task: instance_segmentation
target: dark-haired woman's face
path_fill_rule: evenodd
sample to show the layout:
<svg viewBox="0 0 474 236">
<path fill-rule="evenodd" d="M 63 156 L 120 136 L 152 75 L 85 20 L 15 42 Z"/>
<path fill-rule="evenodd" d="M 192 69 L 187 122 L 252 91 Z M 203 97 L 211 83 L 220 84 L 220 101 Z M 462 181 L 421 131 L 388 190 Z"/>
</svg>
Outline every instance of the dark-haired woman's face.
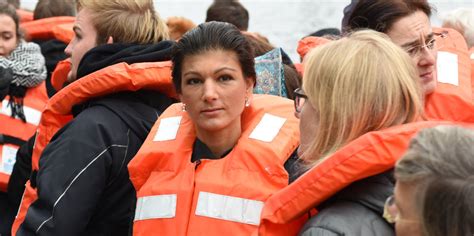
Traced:
<svg viewBox="0 0 474 236">
<path fill-rule="evenodd" d="M 5 14 L 0 14 L 0 56 L 3 57 L 8 57 L 11 53 L 17 46 L 18 39 L 17 37 L 16 26 L 14 20 L 9 16 Z"/>
<path fill-rule="evenodd" d="M 421 11 L 418 11 L 410 15 L 402 18 L 394 23 L 391 29 L 387 34 L 395 44 L 400 46 L 409 53 L 418 70 L 420 80 L 425 94 L 430 94 L 436 89 L 436 68 L 437 52 L 436 48 L 433 48 L 426 46 L 434 37 L 432 30 L 430 21 L 427 15 Z"/>
<path fill-rule="evenodd" d="M 253 86 L 253 81 L 244 77 L 240 63 L 235 52 L 218 50 L 213 50 L 185 57 L 182 64 L 182 75 L 180 100 L 186 105 L 186 111 L 194 122 L 198 133 L 206 134 L 206 133 L 223 131 L 229 129 L 240 129 L 241 115 L 244 109 L 246 99 L 251 99 Z"/>
</svg>

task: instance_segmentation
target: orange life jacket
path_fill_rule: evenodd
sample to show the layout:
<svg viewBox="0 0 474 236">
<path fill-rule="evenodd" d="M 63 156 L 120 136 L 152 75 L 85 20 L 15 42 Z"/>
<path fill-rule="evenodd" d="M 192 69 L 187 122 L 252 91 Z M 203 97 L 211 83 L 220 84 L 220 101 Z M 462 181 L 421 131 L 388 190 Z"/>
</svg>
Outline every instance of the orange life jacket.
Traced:
<svg viewBox="0 0 474 236">
<path fill-rule="evenodd" d="M 308 52 L 312 49 L 316 47 L 327 43 L 331 41 L 331 40 L 321 37 L 309 36 L 300 40 L 298 43 L 297 51 L 301 58 L 304 58 Z"/>
<path fill-rule="evenodd" d="M 426 96 L 425 105 L 425 113 L 428 119 L 439 120 L 446 120 L 464 122 L 474 122 L 474 103 L 471 76 L 471 69 L 467 46 L 463 36 L 458 32 L 452 29 L 446 28 L 436 28 L 432 30 L 439 33 L 443 32 L 447 33 L 447 37 L 436 41 L 439 47 L 437 61 L 437 86 L 434 92 Z"/>
<path fill-rule="evenodd" d="M 223 158 L 216 160 L 203 159 L 196 164 L 191 162 L 191 155 L 193 151 L 193 144 L 196 138 L 193 122 L 181 108 L 181 104 L 172 105 L 159 118 L 140 150 L 128 166 L 131 180 L 137 192 L 137 205 L 133 229 L 135 235 L 152 235 L 159 231 L 159 235 L 223 235 L 227 233 L 233 235 L 249 235 L 257 232 L 257 227 L 260 221 L 260 213 L 265 201 L 270 195 L 288 185 L 288 174 L 284 168 L 284 163 L 299 144 L 298 120 L 294 116 L 294 108 L 291 100 L 269 95 L 254 95 L 251 106 L 246 108 L 242 115 L 242 134 L 232 151 Z"/>
<path fill-rule="evenodd" d="M 53 33 L 55 36 L 55 38 L 67 44 L 69 44 L 71 40 L 72 40 L 74 36 L 74 32 L 73 29 L 74 23 L 66 23 L 62 24 L 59 24 L 52 29 Z"/>
<path fill-rule="evenodd" d="M 469 55 L 471 63 L 471 81 L 472 91 L 474 92 L 474 47 L 471 47 L 469 51 Z M 474 93 L 473 95 L 474 98 Z"/>
<path fill-rule="evenodd" d="M 8 96 L 1 101 L 0 114 L 0 134 L 2 136 L 2 142 L 0 142 L 0 191 L 6 191 L 10 175 L 16 160 L 16 153 L 21 143 L 26 141 L 33 136 L 40 121 L 41 114 L 48 99 L 45 83 L 44 82 L 34 88 L 28 88 L 23 101 L 23 109 L 26 119 L 26 123 L 19 119 L 11 117 L 11 108 L 9 105 L 10 97 Z"/>
<path fill-rule="evenodd" d="M 32 21 L 33 21 L 33 12 L 24 10 L 22 9 L 18 9 L 16 11 L 18 16 L 19 16 L 20 20 L 20 24 L 21 23 Z"/>
<path fill-rule="evenodd" d="M 421 129 L 435 126 L 443 124 L 453 124 L 452 122 L 442 121 L 422 121 L 393 127 L 379 131 L 375 131 L 367 133 L 351 142 L 312 168 L 287 187 L 270 197 L 265 204 L 261 216 L 262 220 L 259 229 L 259 235 L 296 235 L 299 231 L 295 231 L 289 234 L 282 234 L 281 231 L 295 224 L 299 224 L 298 219 L 306 216 L 310 209 L 316 207 L 335 194 L 354 182 L 383 172 L 393 168 L 396 161 L 403 155 L 407 148 L 412 137 Z"/>
<path fill-rule="evenodd" d="M 44 40 L 56 38 L 56 36 L 53 31 L 54 28 L 59 25 L 68 23 L 72 24 L 76 17 L 68 16 L 59 16 L 57 17 L 51 17 L 27 22 L 20 24 L 21 28 L 25 31 L 25 37 L 27 40 L 31 40 L 35 39 L 40 40 Z"/>
<path fill-rule="evenodd" d="M 119 63 L 105 68 L 90 74 L 74 82 L 58 91 L 48 102 L 41 118 L 36 137 L 32 160 L 32 170 L 36 172 L 39 168 L 39 159 L 44 149 L 58 130 L 59 130 L 72 119 L 71 110 L 73 106 L 91 99 L 91 98 L 104 96 L 108 94 L 123 91 L 136 91 L 142 89 L 157 90 L 169 96 L 176 96 L 171 81 L 171 61 L 157 62 L 138 63 L 129 65 L 125 63 Z M 36 190 L 31 185 L 29 180 L 25 186 L 25 190 L 18 214 L 14 222 L 12 229 L 12 235 L 15 235 L 20 225 L 24 220 L 29 207 L 37 198 Z"/>
<path fill-rule="evenodd" d="M 51 84 L 53 88 L 57 91 L 61 90 L 64 86 L 67 79 L 68 74 L 71 68 L 71 66 L 70 57 L 66 59 L 58 62 L 52 74 L 51 79 Z"/>
</svg>

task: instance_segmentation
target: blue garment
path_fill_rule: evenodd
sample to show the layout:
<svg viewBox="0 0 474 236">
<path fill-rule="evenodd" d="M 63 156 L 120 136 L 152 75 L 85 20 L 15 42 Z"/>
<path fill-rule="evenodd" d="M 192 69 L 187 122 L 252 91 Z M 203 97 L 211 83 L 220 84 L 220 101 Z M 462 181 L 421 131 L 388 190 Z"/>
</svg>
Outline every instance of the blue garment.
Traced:
<svg viewBox="0 0 474 236">
<path fill-rule="evenodd" d="M 287 93 L 285 83 L 284 72 L 282 58 L 282 52 L 280 48 L 276 48 L 263 55 L 255 58 L 255 68 L 257 76 L 256 85 L 254 88 L 254 94 L 267 94 L 279 96 L 283 97 L 287 97 Z"/>
</svg>

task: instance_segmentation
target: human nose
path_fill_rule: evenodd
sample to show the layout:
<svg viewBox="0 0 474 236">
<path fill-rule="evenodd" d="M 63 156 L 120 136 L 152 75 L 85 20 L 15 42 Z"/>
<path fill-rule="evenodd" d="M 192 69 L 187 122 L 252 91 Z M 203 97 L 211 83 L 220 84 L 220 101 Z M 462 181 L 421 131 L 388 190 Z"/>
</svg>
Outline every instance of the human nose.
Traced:
<svg viewBox="0 0 474 236">
<path fill-rule="evenodd" d="M 67 56 L 70 57 L 71 57 L 72 53 L 72 48 L 73 48 L 72 44 L 72 40 L 67 46 L 64 51 Z"/>
<path fill-rule="evenodd" d="M 431 66 L 435 64 L 436 62 L 435 54 L 438 52 L 435 50 L 430 50 L 429 48 L 425 47 L 424 46 L 422 50 L 420 53 L 418 63 L 419 66 Z"/>
<path fill-rule="evenodd" d="M 203 88 L 203 99 L 207 101 L 211 101 L 217 99 L 218 95 L 217 88 L 215 83 L 212 79 L 208 79 L 206 80 L 205 80 Z"/>
</svg>

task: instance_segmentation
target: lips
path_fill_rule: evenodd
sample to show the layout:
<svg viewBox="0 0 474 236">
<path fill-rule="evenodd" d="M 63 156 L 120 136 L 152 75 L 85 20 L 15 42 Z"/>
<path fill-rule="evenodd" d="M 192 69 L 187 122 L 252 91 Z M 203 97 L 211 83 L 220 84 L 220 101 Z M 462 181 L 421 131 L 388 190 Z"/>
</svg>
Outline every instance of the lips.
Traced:
<svg viewBox="0 0 474 236">
<path fill-rule="evenodd" d="M 217 114 L 222 110 L 224 109 L 220 108 L 209 108 L 207 109 L 201 110 L 201 113 L 205 115 L 215 115 Z"/>
<path fill-rule="evenodd" d="M 421 78 L 423 83 L 427 83 L 433 80 L 433 72 L 431 71 L 420 75 L 420 79 Z"/>
</svg>

